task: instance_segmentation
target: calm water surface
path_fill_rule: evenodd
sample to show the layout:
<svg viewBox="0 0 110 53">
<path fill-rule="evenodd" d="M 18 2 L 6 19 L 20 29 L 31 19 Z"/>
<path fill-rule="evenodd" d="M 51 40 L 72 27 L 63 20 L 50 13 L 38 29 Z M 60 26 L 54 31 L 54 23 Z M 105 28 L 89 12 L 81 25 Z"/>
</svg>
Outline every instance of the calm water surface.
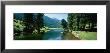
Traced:
<svg viewBox="0 0 110 53">
<path fill-rule="evenodd" d="M 44 34 L 43 35 L 43 40 L 61 40 L 62 39 L 62 35 L 64 34 L 60 33 L 64 31 L 61 29 L 54 29 L 52 30 L 51 30 L 47 32 Z"/>
</svg>

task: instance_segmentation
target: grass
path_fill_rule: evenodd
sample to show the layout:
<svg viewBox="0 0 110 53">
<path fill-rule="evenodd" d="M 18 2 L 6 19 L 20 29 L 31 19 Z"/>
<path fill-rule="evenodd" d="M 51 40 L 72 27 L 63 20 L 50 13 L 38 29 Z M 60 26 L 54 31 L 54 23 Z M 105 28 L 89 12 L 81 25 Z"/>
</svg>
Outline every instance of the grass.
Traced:
<svg viewBox="0 0 110 53">
<path fill-rule="evenodd" d="M 97 32 L 90 32 L 80 31 L 76 31 L 76 33 L 79 33 L 79 38 L 83 40 L 97 40 Z"/>
</svg>

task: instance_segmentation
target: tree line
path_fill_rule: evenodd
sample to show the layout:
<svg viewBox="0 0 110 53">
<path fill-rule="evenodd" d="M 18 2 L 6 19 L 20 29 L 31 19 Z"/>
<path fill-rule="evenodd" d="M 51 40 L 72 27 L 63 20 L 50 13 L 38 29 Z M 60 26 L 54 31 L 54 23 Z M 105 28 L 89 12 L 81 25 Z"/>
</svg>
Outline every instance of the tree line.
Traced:
<svg viewBox="0 0 110 53">
<path fill-rule="evenodd" d="M 14 33 L 17 34 L 23 33 L 24 34 L 30 34 L 28 33 L 32 34 L 34 32 L 32 31 L 37 31 L 38 34 L 41 33 L 41 29 L 44 27 L 43 16 L 45 14 L 41 13 L 26 13 L 22 14 L 24 15 L 22 19 L 23 20 L 17 20 L 14 14 Z"/>
<path fill-rule="evenodd" d="M 97 31 L 97 13 L 68 13 L 67 21 L 64 19 L 61 20 L 61 24 L 64 29 L 64 30 L 73 31 Z M 24 16 L 23 17 L 21 20 L 17 20 L 15 14 L 14 17 L 14 33 L 17 34 L 23 33 L 24 34 L 28 34 L 28 33 L 32 34 L 33 32 L 37 32 L 39 34 L 44 32 L 45 31 L 41 29 L 44 28 L 45 28 L 44 19 L 43 18 L 44 14 L 42 13 L 23 13 Z"/>
<path fill-rule="evenodd" d="M 68 13 L 67 21 L 63 19 L 62 18 L 62 22 L 61 20 L 63 28 L 66 28 L 70 31 L 97 31 L 97 13 Z"/>
</svg>

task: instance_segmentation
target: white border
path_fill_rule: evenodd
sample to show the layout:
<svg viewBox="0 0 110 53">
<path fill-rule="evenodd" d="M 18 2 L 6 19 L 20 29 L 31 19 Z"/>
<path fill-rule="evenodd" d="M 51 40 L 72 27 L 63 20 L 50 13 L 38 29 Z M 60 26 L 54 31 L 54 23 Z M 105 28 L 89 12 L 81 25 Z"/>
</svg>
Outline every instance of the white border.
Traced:
<svg viewBox="0 0 110 53">
<path fill-rule="evenodd" d="M 5 29 L 6 27 L 5 31 L 6 35 L 5 36 L 5 48 L 8 49 L 106 49 L 106 5 L 6 5 L 5 8 L 5 17 L 6 15 L 5 22 Z M 45 41 L 39 40 L 20 40 L 22 41 L 17 40 L 13 40 L 13 13 L 97 13 L 97 26 L 98 24 L 97 29 L 97 40 L 43 40 Z"/>
</svg>

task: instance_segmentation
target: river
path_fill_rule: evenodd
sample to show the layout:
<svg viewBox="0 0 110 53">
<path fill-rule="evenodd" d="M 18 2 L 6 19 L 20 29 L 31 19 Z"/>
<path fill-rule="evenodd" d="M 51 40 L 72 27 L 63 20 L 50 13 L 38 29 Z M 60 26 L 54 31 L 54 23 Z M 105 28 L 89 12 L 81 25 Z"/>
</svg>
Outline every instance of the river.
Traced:
<svg viewBox="0 0 110 53">
<path fill-rule="evenodd" d="M 62 35 L 64 34 L 60 33 L 64 31 L 61 29 L 54 29 L 52 30 L 51 30 L 43 34 L 43 40 L 61 40 L 62 39 Z"/>
</svg>

